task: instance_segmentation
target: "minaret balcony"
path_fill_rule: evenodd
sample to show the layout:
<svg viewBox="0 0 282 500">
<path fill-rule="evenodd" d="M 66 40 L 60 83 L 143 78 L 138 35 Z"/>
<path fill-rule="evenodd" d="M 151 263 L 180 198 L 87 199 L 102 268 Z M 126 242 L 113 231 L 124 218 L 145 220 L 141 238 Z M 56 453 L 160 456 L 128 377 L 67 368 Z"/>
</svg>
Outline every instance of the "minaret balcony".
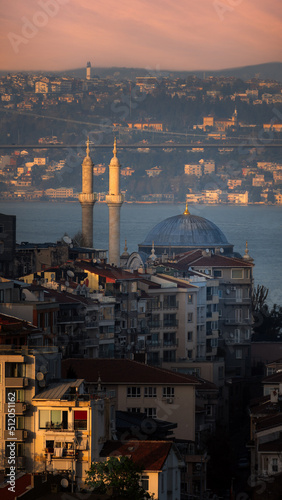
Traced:
<svg viewBox="0 0 282 500">
<path fill-rule="evenodd" d="M 117 205 L 121 205 L 124 201 L 124 195 L 121 194 L 117 195 L 112 195 L 110 194 L 106 196 L 106 202 L 108 205 L 112 204 Z"/>
<path fill-rule="evenodd" d="M 82 203 L 92 203 L 94 204 L 97 200 L 97 194 L 95 193 L 80 193 L 79 196 L 79 202 Z"/>
</svg>

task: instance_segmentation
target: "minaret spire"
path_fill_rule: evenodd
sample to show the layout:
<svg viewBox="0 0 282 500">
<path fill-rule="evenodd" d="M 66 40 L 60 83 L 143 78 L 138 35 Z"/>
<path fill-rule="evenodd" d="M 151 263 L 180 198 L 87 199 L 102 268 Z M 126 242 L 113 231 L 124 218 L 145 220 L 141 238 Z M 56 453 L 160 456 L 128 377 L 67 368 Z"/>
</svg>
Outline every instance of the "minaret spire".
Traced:
<svg viewBox="0 0 282 500">
<path fill-rule="evenodd" d="M 120 192 L 120 168 L 121 166 L 117 157 L 117 142 L 115 137 L 114 142 L 113 155 L 109 167 L 109 193 L 106 197 L 106 202 L 109 208 L 109 263 L 119 267 L 120 264 L 120 209 L 124 199 L 123 195 Z"/>
<path fill-rule="evenodd" d="M 82 166 L 82 193 L 79 194 L 79 200 L 81 204 L 82 210 L 82 233 L 85 246 L 93 248 L 93 207 L 97 199 L 96 193 L 93 193 L 93 167 L 94 165 L 90 156 L 90 144 L 89 137 L 87 137 L 86 146 L 86 156 L 83 161 Z"/>
</svg>

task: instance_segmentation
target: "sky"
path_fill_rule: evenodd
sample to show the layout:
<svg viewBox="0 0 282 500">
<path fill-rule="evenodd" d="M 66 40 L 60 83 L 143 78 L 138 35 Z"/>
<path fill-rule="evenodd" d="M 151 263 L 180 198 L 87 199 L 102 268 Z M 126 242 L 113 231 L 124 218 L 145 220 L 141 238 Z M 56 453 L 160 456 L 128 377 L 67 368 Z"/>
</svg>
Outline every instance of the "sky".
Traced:
<svg viewBox="0 0 282 500">
<path fill-rule="evenodd" d="M 0 0 L 1 24 L 0 36 L 1 42 L 0 70 L 63 70 L 84 67 L 89 60 L 93 67 L 138 67 L 153 70 L 212 70 L 264 63 L 282 61 L 282 13 L 281 0 L 114 0 Z"/>
</svg>

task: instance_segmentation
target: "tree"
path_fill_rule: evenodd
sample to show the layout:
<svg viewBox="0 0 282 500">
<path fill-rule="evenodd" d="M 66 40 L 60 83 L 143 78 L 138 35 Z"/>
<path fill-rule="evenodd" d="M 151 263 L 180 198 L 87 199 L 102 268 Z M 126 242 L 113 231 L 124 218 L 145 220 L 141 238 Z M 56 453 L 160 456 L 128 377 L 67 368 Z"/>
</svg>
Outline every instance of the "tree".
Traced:
<svg viewBox="0 0 282 500">
<path fill-rule="evenodd" d="M 124 500 L 124 499 L 135 500 L 140 500 L 153 498 L 140 486 L 140 475 L 143 469 L 131 460 L 129 457 L 123 456 L 119 457 L 111 457 L 105 462 L 93 462 L 89 471 L 87 471 L 88 477 L 85 484 L 95 488 L 93 489 L 102 494 L 110 492 L 110 498 Z"/>
</svg>

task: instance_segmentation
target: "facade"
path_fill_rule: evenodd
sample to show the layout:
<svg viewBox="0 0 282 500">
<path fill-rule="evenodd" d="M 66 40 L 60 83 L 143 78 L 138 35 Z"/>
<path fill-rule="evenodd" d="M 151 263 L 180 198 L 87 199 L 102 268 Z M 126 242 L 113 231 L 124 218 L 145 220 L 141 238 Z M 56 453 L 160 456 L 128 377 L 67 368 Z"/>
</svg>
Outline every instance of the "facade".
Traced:
<svg viewBox="0 0 282 500">
<path fill-rule="evenodd" d="M 101 391 L 91 399 L 89 395 L 84 393 L 83 380 L 68 380 L 51 384 L 33 397 L 32 402 L 34 413 L 34 427 L 36 431 L 36 438 L 34 442 L 34 460 L 38 465 L 38 471 L 57 472 L 71 472 L 71 482 L 83 486 L 86 477 L 86 473 L 90 468 L 91 462 L 99 459 L 99 454 L 105 441 L 113 438 L 115 426 L 115 412 L 114 393 L 106 394 Z"/>
<path fill-rule="evenodd" d="M 85 379 L 85 385 L 88 389 L 89 394 L 96 394 L 99 379 L 103 389 L 107 391 L 115 391 L 117 402 L 116 410 L 140 413 L 145 413 L 149 417 L 171 421 L 177 423 L 177 428 L 174 433 L 175 437 L 181 439 L 195 440 L 195 389 L 200 384 L 195 377 L 171 372 L 126 359 L 86 359 L 82 360 L 76 358 L 62 360 L 62 372 L 64 377 L 70 371 Z"/>
<path fill-rule="evenodd" d="M 13 449 L 15 453 L 15 462 L 16 472 L 26 471 L 27 472 L 35 472 L 36 466 L 34 459 L 34 409 L 32 405 L 32 399 L 42 386 L 48 384 L 53 377 L 60 378 L 61 358 L 56 347 L 43 347 L 39 349 L 31 349 L 27 347 L 23 347 L 19 349 L 13 349 L 8 346 L 2 346 L 0 350 L 1 377 L 0 384 L 1 399 L 2 403 L 1 408 L 0 455 L 0 468 L 6 475 L 9 471 L 10 444 L 14 443 Z M 13 422 L 9 421 L 8 416 L 14 414 L 16 419 L 12 418 Z M 12 432 L 11 422 L 16 430 Z"/>
<path fill-rule="evenodd" d="M 144 469 L 141 475 L 141 484 L 144 490 L 159 500 L 180 500 L 181 496 L 181 469 L 184 465 L 177 448 L 172 442 L 166 441 L 129 441 L 124 442 L 116 441 L 106 443 L 101 453 L 101 457 L 108 458 L 112 456 L 127 456 L 135 463 Z"/>
</svg>

